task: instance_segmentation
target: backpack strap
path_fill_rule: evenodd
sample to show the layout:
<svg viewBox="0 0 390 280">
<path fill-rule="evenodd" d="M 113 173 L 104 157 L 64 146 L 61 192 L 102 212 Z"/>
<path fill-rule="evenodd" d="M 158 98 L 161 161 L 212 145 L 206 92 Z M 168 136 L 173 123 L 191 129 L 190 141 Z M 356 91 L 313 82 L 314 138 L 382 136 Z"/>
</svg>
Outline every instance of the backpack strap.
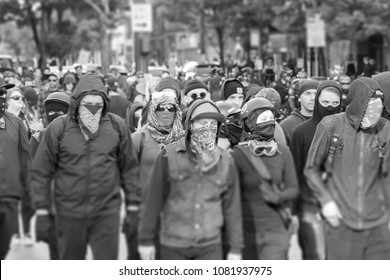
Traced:
<svg viewBox="0 0 390 280">
<path fill-rule="evenodd" d="M 333 172 L 334 159 L 336 151 L 340 146 L 342 148 L 343 144 L 341 135 L 343 134 L 345 126 L 345 124 L 344 120 L 339 121 L 337 120 L 334 125 L 333 128 L 333 132 L 331 137 L 331 141 L 327 157 L 325 161 L 324 166 L 325 171 L 323 174 L 322 178 L 324 182 L 326 182 L 332 174 Z M 341 126 L 337 124 L 341 122 Z"/>
<path fill-rule="evenodd" d="M 108 117 L 109 116 L 114 129 L 118 134 L 120 139 L 122 139 L 122 135 L 120 130 L 119 125 L 115 117 L 115 116 L 112 115 L 114 114 L 108 113 Z"/>
<path fill-rule="evenodd" d="M 259 157 L 254 156 L 247 148 L 241 145 L 237 145 L 238 150 L 248 159 L 252 166 L 255 170 L 260 182 L 266 181 L 270 182 L 272 178 L 270 173 L 267 167 L 264 163 L 262 159 Z"/>
</svg>

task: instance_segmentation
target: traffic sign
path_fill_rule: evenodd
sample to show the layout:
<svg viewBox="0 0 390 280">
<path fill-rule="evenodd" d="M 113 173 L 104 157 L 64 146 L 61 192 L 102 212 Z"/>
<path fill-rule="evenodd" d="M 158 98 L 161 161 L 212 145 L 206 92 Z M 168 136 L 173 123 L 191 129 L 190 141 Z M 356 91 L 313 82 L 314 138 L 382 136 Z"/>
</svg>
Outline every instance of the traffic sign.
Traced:
<svg viewBox="0 0 390 280">
<path fill-rule="evenodd" d="M 153 28 L 152 17 L 152 4 L 150 3 L 133 3 L 131 7 L 131 19 L 133 32 L 152 32 Z"/>
<path fill-rule="evenodd" d="M 321 19 L 320 14 L 316 14 L 314 15 L 316 16 L 312 17 L 307 16 L 306 22 L 307 38 L 307 47 L 325 47 L 326 45 L 325 24 L 325 22 Z"/>
</svg>

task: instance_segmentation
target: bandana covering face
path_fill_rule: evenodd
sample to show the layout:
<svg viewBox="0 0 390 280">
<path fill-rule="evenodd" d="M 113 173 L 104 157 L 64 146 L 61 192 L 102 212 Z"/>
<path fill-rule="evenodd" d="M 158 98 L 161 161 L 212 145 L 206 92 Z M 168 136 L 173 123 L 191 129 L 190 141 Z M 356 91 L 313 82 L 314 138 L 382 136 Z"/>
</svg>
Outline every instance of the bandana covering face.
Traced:
<svg viewBox="0 0 390 280">
<path fill-rule="evenodd" d="M 83 133 L 86 139 L 94 139 L 96 136 L 98 132 L 99 124 L 101 117 L 103 106 L 97 105 L 80 105 L 79 110 L 79 115 L 80 125 Z"/>
<path fill-rule="evenodd" d="M 220 154 L 216 144 L 216 141 L 218 129 L 217 125 L 213 126 L 206 126 L 199 128 L 191 128 L 191 145 L 193 149 L 196 153 L 200 162 L 202 172 L 203 171 L 207 171 L 211 169 L 214 165 L 218 163 L 219 158 Z"/>
<path fill-rule="evenodd" d="M 363 118 L 361 122 L 361 127 L 362 129 L 366 129 L 375 126 L 378 122 L 381 116 L 381 115 L 383 108 L 382 100 L 380 98 L 376 98 L 371 100 L 370 101 L 367 108 Z"/>
<path fill-rule="evenodd" d="M 185 135 L 181 120 L 182 118 L 182 114 L 180 109 L 176 101 L 168 96 L 163 96 L 157 99 L 152 99 L 148 114 L 148 118 L 147 122 L 145 126 L 150 132 L 151 136 L 159 143 L 166 145 L 171 143 L 177 141 Z M 165 128 L 160 122 L 157 117 L 156 113 L 156 109 L 159 105 L 164 106 L 171 105 L 176 108 L 176 112 L 174 118 L 172 126 L 169 128 Z"/>
</svg>

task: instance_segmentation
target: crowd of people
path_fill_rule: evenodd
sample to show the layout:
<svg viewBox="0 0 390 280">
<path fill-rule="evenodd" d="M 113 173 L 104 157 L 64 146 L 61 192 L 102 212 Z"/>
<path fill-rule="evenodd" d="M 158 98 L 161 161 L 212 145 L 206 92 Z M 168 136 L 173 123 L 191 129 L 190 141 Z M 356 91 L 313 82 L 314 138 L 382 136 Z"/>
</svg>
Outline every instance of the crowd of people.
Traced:
<svg viewBox="0 0 390 280">
<path fill-rule="evenodd" d="M 292 235 L 297 232 L 303 259 L 390 259 L 390 71 L 368 77 L 342 76 L 337 80 L 331 79 L 320 81 L 310 78 L 304 70 L 295 73 L 285 66 L 276 80 L 270 80 L 270 67 L 268 63 L 262 79 L 256 79 L 251 68 L 247 67 L 227 78 L 216 70 L 205 80 L 190 75 L 184 80 L 173 77 L 167 72 L 157 79 L 147 78 L 147 74 L 139 71 L 130 76 L 114 71 L 104 75 L 95 67 L 90 67 L 85 74 L 81 72 L 81 66 L 61 76 L 51 73 L 49 68 L 32 72 L 27 69 L 20 75 L 8 69 L 0 79 L 0 257 L 5 260 L 13 237 L 18 231 L 18 212 L 23 216 L 23 231 L 27 238 L 31 230 L 36 230 L 36 240 L 48 243 L 51 259 L 85 259 L 88 245 L 92 248 L 93 259 L 118 259 L 120 233 L 125 235 L 128 259 L 194 260 L 287 259 Z M 36 229 L 30 229 L 30 218 L 36 214 Z"/>
</svg>

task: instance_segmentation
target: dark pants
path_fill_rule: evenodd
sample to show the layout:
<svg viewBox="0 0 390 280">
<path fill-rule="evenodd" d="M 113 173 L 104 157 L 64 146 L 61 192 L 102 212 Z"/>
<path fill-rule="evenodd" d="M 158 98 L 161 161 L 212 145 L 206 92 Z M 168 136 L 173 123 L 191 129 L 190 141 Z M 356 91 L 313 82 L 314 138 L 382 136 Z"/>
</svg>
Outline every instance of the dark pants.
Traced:
<svg viewBox="0 0 390 280">
<path fill-rule="evenodd" d="M 21 213 L 23 226 L 23 230 L 24 234 L 30 234 L 30 222 L 35 212 L 32 206 L 32 204 L 30 198 L 25 195 L 22 197 L 21 204 Z"/>
<path fill-rule="evenodd" d="M 87 250 L 88 243 L 91 247 L 94 259 L 101 260 L 115 260 L 118 258 L 119 236 L 119 213 L 114 214 L 97 215 L 92 218 L 75 218 L 63 217 L 58 215 L 56 216 L 57 226 L 57 235 L 59 255 L 60 259 L 80 260 L 85 259 Z"/>
<path fill-rule="evenodd" d="M 200 247 L 180 248 L 161 245 L 161 259 L 164 260 L 222 260 L 222 244 L 216 244 Z"/>
<path fill-rule="evenodd" d="M 290 235 L 289 231 L 284 228 L 275 229 L 275 230 L 256 232 L 249 232 L 244 230 L 244 239 L 243 260 L 286 260 L 288 257 L 288 252 L 290 239 Z"/>
<path fill-rule="evenodd" d="M 390 232 L 388 223 L 371 229 L 363 230 L 356 230 L 349 228 L 343 224 L 335 228 L 327 224 L 326 229 L 326 240 L 327 258 L 333 260 L 390 260 Z"/>
<path fill-rule="evenodd" d="M 299 221 L 298 240 L 300 247 L 302 251 L 302 258 L 305 260 L 325 260 L 325 244 L 324 221 L 318 217 L 318 213 L 307 211 L 305 211 L 299 214 Z"/>
<path fill-rule="evenodd" d="M 58 248 L 57 243 L 55 223 L 55 219 L 54 215 L 50 214 L 51 215 L 38 215 L 36 221 L 36 237 L 37 241 L 42 241 L 48 244 L 49 248 L 50 258 L 52 260 L 58 260 L 59 258 Z"/>
<path fill-rule="evenodd" d="M 0 260 L 4 260 L 9 250 L 12 236 L 17 232 L 18 224 L 18 204 L 17 200 L 0 200 Z"/>
</svg>

